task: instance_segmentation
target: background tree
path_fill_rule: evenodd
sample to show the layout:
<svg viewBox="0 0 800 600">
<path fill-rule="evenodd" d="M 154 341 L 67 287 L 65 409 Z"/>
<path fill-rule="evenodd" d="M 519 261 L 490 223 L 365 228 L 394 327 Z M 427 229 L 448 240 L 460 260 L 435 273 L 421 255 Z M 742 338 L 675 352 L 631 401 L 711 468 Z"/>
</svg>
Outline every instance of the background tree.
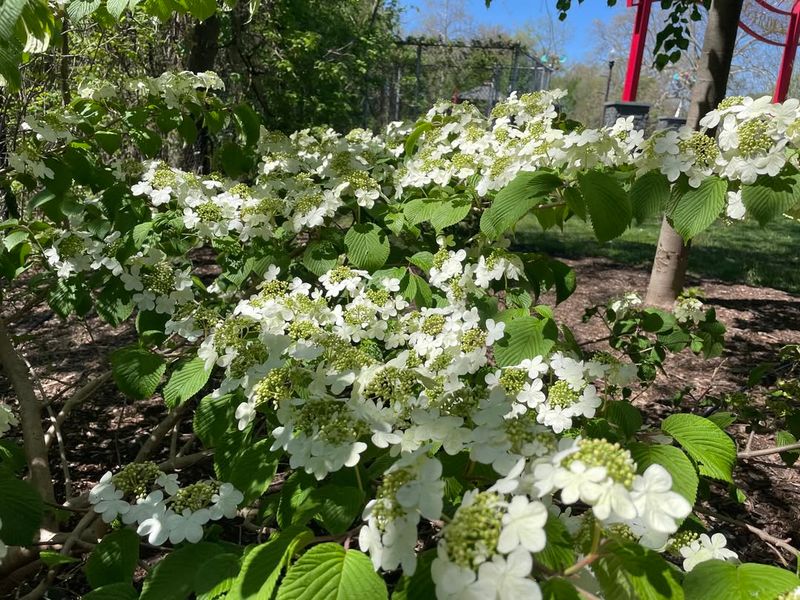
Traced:
<svg viewBox="0 0 800 600">
<path fill-rule="evenodd" d="M 698 72 L 687 117 L 687 125 L 696 129 L 702 117 L 720 103 L 725 97 L 736 41 L 743 0 L 715 0 L 709 10 L 708 22 L 704 36 L 703 49 L 698 65 Z M 688 262 L 689 243 L 684 241 L 665 217 L 663 219 L 645 302 L 657 306 L 671 306 L 683 288 Z"/>
</svg>

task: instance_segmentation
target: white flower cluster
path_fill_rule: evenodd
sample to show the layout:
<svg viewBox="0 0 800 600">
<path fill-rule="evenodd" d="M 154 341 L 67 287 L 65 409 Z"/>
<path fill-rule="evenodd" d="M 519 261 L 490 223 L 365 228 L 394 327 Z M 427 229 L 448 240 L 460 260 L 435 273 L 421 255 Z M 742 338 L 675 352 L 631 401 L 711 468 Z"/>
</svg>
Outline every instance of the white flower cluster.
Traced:
<svg viewBox="0 0 800 600">
<path fill-rule="evenodd" d="M 558 492 L 561 502 L 566 505 L 572 505 L 579 501 L 589 506 L 595 519 L 605 525 L 621 524 L 628 527 L 632 535 L 644 546 L 655 549 L 664 547 L 670 535 L 676 532 L 680 522 L 691 512 L 691 506 L 685 498 L 672 490 L 672 478 L 662 466 L 655 464 L 648 467 L 642 474 L 638 474 L 636 464 L 628 451 L 603 439 L 565 438 L 560 441 L 558 452 L 533 463 L 527 471 L 519 474 L 519 485 L 532 489 L 539 498 Z"/>
<path fill-rule="evenodd" d="M 320 479 L 341 468 L 355 466 L 369 439 L 377 448 L 389 448 L 392 454 L 413 452 L 428 444 L 440 446 L 451 456 L 469 448 L 474 460 L 491 465 L 500 473 L 507 473 L 520 457 L 540 456 L 555 447 L 555 435 L 572 426 L 575 419 L 593 416 L 601 401 L 596 386 L 603 386 L 608 366 L 595 361 L 580 361 L 558 352 L 548 364 L 539 356 L 509 367 L 488 368 L 493 345 L 504 336 L 506 324 L 489 319 L 482 323 L 472 300 L 486 294 L 492 280 L 503 273 L 481 276 L 482 261 L 461 263 L 466 254 L 443 249 L 433 258 L 435 287 L 450 300 L 445 306 L 415 309 L 398 291 L 398 278 L 376 276 L 342 265 L 321 276 L 319 289 L 296 278 L 288 282 L 277 278 L 278 268 L 271 268 L 258 294 L 238 304 L 231 315 L 217 324 L 198 349 L 208 368 L 215 364 L 226 370 L 217 395 L 240 391 L 248 398 L 235 411 L 242 430 L 261 412 L 274 415 L 280 425 L 272 429 L 273 450 L 281 448 L 289 454 L 291 468 L 302 468 Z"/>
<path fill-rule="evenodd" d="M 724 535 L 720 533 L 716 533 L 709 537 L 709 535 L 704 533 L 699 535 L 699 537 L 688 544 L 679 548 L 679 552 L 683 559 L 682 566 L 687 573 L 700 563 L 710 560 L 723 560 L 736 562 L 738 558 L 737 554 L 726 547 L 727 541 Z"/>
<path fill-rule="evenodd" d="M 103 521 L 107 523 L 119 518 L 127 525 L 135 525 L 138 534 L 147 537 L 149 544 L 160 545 L 169 540 L 173 545 L 185 541 L 197 544 L 203 537 L 203 527 L 208 521 L 235 517 L 239 506 L 243 499 L 243 494 L 230 483 L 200 482 L 181 487 L 176 474 L 168 475 L 160 471 L 154 463 L 134 463 L 125 467 L 115 475 L 108 471 L 89 492 L 89 500 L 95 512 L 101 515 Z"/>
<path fill-rule="evenodd" d="M 787 150 L 800 144 L 800 112 L 792 101 L 779 105 L 752 99 L 728 99 L 712 114 L 723 124 L 718 141 L 701 132 L 658 132 L 646 141 L 630 119 L 599 129 L 583 129 L 567 132 L 557 125 L 555 104 L 563 93 L 554 91 L 513 96 L 496 107 L 490 120 L 469 104 L 438 104 L 426 117 L 433 125 L 419 136 L 414 154 L 400 161 L 409 129 L 393 123 L 381 136 L 357 129 L 344 136 L 329 129 L 302 130 L 291 135 L 263 132 L 259 148 L 262 154 L 258 177 L 250 186 L 214 175 L 202 177 L 156 162 L 147 163 L 139 181 L 131 187 L 132 194 L 148 203 L 154 223 L 182 224 L 181 236 L 188 250 L 177 253 L 169 250 L 170 231 L 151 234 L 143 222 L 133 234 L 136 253 L 120 252 L 131 233 L 90 226 L 88 215 L 72 214 L 68 231 L 56 231 L 45 240 L 45 259 L 59 277 L 105 269 L 124 280 L 126 289 L 136 291 L 136 308 L 170 314 L 191 304 L 198 293 L 188 274 L 193 273 L 190 250 L 213 244 L 244 245 L 256 240 L 285 240 L 328 223 L 342 212 L 373 208 L 377 201 L 391 206 L 429 186 L 468 186 L 481 195 L 500 190 L 523 170 L 554 169 L 566 180 L 594 167 L 634 167 L 640 174 L 657 169 L 674 181 L 684 172 L 693 186 L 712 173 L 731 180 L 726 212 L 732 219 L 745 216 L 739 185 L 754 179 L 741 162 L 760 173 L 772 174 L 797 157 Z M 67 114 L 25 121 L 38 142 L 20 145 L 19 153 L 9 157 L 14 170 L 43 179 L 54 175 L 41 159 L 44 146 L 69 142 L 74 115 Z M 177 103 L 221 84 L 210 74 L 179 73 L 136 82 L 134 88 Z M 518 278 L 522 267 L 513 260 L 483 258 L 475 270 L 479 286 L 503 273 L 510 281 Z M 87 192 L 86 207 L 97 207 L 100 199 Z M 129 167 L 119 163 L 116 175 L 122 178 Z M 220 292 L 216 282 L 207 291 Z"/>
<path fill-rule="evenodd" d="M 638 475 L 636 464 L 627 451 L 602 439 L 573 439 L 563 438 L 557 451 L 532 460 L 521 459 L 510 473 L 487 491 L 467 493 L 452 520 L 445 525 L 432 570 L 438 599 L 497 598 L 503 600 L 522 598 L 542 598 L 533 573 L 533 554 L 542 550 L 546 544 L 545 524 L 549 518 L 560 519 L 569 532 L 579 537 L 584 530 L 598 541 L 612 532 L 637 541 L 646 547 L 662 550 L 666 548 L 669 536 L 676 532 L 680 523 L 691 511 L 691 506 L 685 498 L 672 490 L 672 478 L 661 465 L 652 465 Z M 568 507 L 563 513 L 553 504 L 556 499 L 563 505 L 572 506 L 580 502 L 588 506 L 589 510 L 576 518 Z M 592 579 L 587 571 L 583 576 Z M 714 557 L 723 555 L 718 550 Z"/>
<path fill-rule="evenodd" d="M 680 296 L 677 300 L 673 309 L 673 312 L 678 322 L 683 323 L 689 323 L 698 324 L 706 320 L 706 310 L 704 304 L 698 298 L 692 297 Z"/>
<path fill-rule="evenodd" d="M 437 598 L 441 600 L 481 599 L 514 600 L 521 598 L 540 600 L 542 595 L 538 584 L 532 576 L 533 554 L 544 549 L 547 541 L 544 527 L 550 514 L 545 504 L 522 495 L 508 495 L 493 491 L 480 492 L 473 490 L 465 495 L 451 522 L 444 527 L 437 551 L 437 557 L 432 564 L 431 573 L 436 586 Z"/>
<path fill-rule="evenodd" d="M 427 447 L 399 458 L 384 474 L 383 480 L 375 498 L 368 503 L 362 515 L 367 524 L 360 529 L 359 543 L 362 550 L 368 552 L 376 569 L 394 570 L 401 566 L 405 574 L 410 575 L 414 573 L 416 566 L 417 525 L 421 517 L 434 521 L 442 516 L 444 484 L 442 477 L 442 465 L 438 460 L 427 456 Z"/>
</svg>

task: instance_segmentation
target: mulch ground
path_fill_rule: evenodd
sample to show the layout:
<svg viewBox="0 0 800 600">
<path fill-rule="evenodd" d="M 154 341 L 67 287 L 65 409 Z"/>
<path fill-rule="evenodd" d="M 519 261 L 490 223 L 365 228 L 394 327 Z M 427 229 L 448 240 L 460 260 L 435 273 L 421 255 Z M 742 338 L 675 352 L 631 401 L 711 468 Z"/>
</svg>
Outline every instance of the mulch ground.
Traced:
<svg viewBox="0 0 800 600">
<path fill-rule="evenodd" d="M 675 410 L 674 393 L 684 387 L 709 397 L 742 388 L 750 369 L 760 362 L 774 358 L 778 349 L 785 344 L 800 343 L 800 298 L 777 290 L 707 280 L 689 281 L 689 285 L 702 287 L 705 303 L 716 308 L 718 319 L 728 327 L 726 351 L 723 357 L 705 361 L 687 352 L 669 358 L 666 369 L 670 377 L 661 376 L 647 393 L 635 400 L 651 423 L 657 423 L 661 416 Z M 63 321 L 46 309 L 26 310 L 20 298 L 17 302 L 11 293 L 1 310 L 17 338 L 18 347 L 32 366 L 40 393 L 50 400 L 51 409 L 57 412 L 62 402 L 80 386 L 108 370 L 108 354 L 136 340 L 130 325 L 115 330 L 95 318 Z M 163 417 L 163 403 L 159 398 L 135 402 L 125 401 L 111 380 L 73 412 L 62 432 L 63 446 L 75 494 L 85 491 L 105 473 L 131 460 L 150 431 Z M 739 462 L 734 478 L 748 498 L 742 504 L 716 496 L 712 504 L 715 511 L 751 524 L 795 545 L 800 545 L 800 474 L 797 467 L 787 468 L 776 455 Z M 607 333 L 599 321 L 581 322 L 584 308 L 631 290 L 643 295 L 649 274 L 647 270 L 625 267 L 600 259 L 567 260 L 578 272 L 578 289 L 574 295 L 556 308 L 557 318 L 570 326 L 581 341 L 598 339 Z M 779 563 L 778 553 L 742 527 L 724 525 L 731 546 L 746 560 Z M 51 469 L 62 490 L 64 472 L 57 443 L 51 450 Z M 750 445 L 755 449 L 775 446 L 773 436 L 756 434 Z M 730 427 L 739 448 L 744 448 L 749 437 L 743 426 Z M 0 372 L 0 402 L 13 398 L 13 393 L 4 375 Z M 187 418 L 175 442 L 179 447 L 191 438 L 191 422 Z M 681 410 L 703 410 L 684 403 Z M 707 523 L 715 528 L 714 518 Z"/>
</svg>

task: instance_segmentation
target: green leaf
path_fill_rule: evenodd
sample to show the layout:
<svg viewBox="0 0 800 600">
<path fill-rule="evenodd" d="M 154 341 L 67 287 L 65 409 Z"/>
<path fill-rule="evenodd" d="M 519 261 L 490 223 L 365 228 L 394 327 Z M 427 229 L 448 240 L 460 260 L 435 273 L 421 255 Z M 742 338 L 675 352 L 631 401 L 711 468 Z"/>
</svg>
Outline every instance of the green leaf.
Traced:
<svg viewBox="0 0 800 600">
<path fill-rule="evenodd" d="M 157 562 L 144 581 L 141 594 L 140 600 L 179 600 L 190 597 L 194 589 L 194 578 L 199 566 L 222 552 L 222 548 L 216 544 L 205 542 L 200 542 L 196 544 L 190 544 L 177 549 Z"/>
<path fill-rule="evenodd" d="M 204 360 L 198 356 L 180 363 L 173 372 L 163 390 L 163 395 L 166 405 L 170 408 L 176 407 L 192 397 L 204 387 L 210 376 L 212 370 L 206 370 Z"/>
<path fill-rule="evenodd" d="M 227 472 L 221 474 L 224 480 L 228 481 L 244 494 L 244 505 L 250 504 L 267 490 L 275 475 L 281 454 L 270 451 L 272 440 L 268 439 L 262 439 L 252 445 L 248 445 L 234 457 Z"/>
<path fill-rule="evenodd" d="M 6 469 L 12 473 L 17 473 L 26 467 L 27 463 L 25 455 L 22 447 L 10 439 L 0 439 L 0 467 Z"/>
<path fill-rule="evenodd" d="M 75 284 L 60 278 L 49 292 L 48 297 L 48 303 L 55 313 L 64 318 L 75 312 L 77 300 Z"/>
<path fill-rule="evenodd" d="M 624 400 L 618 401 L 607 401 L 605 407 L 605 415 L 608 420 L 619 428 L 625 438 L 630 438 L 641 428 L 643 421 L 641 412 L 629 402 Z"/>
<path fill-rule="evenodd" d="M 495 358 L 498 366 L 504 367 L 517 365 L 524 359 L 540 356 L 547 356 L 554 345 L 558 335 L 557 327 L 551 319 L 540 319 L 530 316 L 526 316 L 515 319 L 506 325 L 504 337 L 494 344 Z"/>
<path fill-rule="evenodd" d="M 213 600 L 228 592 L 240 570 L 240 558 L 236 554 L 225 553 L 214 556 L 202 564 L 197 570 L 194 577 L 193 588 L 199 600 Z"/>
<path fill-rule="evenodd" d="M 302 556 L 289 570 L 278 591 L 277 600 L 381 600 L 389 597 L 384 581 L 374 570 L 370 559 L 363 553 L 352 549 L 346 550 L 337 543 L 324 543 L 316 546 Z"/>
<path fill-rule="evenodd" d="M 674 491 L 684 496 L 692 506 L 695 503 L 699 480 L 695 467 L 683 451 L 677 447 L 665 445 L 649 445 L 642 443 L 632 443 L 628 447 L 641 473 L 652 464 L 658 464 L 664 467 L 672 477 Z"/>
<path fill-rule="evenodd" d="M 406 221 L 413 225 L 417 225 L 421 223 L 431 221 L 438 209 L 442 206 L 443 202 L 439 199 L 435 198 L 417 198 L 411 200 L 403 205 L 403 214 Z"/>
<path fill-rule="evenodd" d="M 797 440 L 791 432 L 783 430 L 779 430 L 776 434 L 776 446 L 778 447 L 796 443 Z M 800 456 L 800 451 L 789 451 L 780 453 L 779 455 L 786 465 L 792 466 Z"/>
<path fill-rule="evenodd" d="M 239 104 L 233 108 L 233 115 L 235 120 L 245 139 L 247 145 L 252 146 L 258 143 L 260 135 L 261 120 L 258 114 L 247 104 Z"/>
<path fill-rule="evenodd" d="M 768 565 L 748 563 L 737 565 L 718 560 L 709 560 L 696 565 L 685 577 L 683 587 L 686 599 L 694 600 L 773 600 L 778 596 L 800 585 L 800 579 L 789 571 Z"/>
<path fill-rule="evenodd" d="M 631 202 L 626 192 L 614 178 L 607 174 L 597 171 L 591 171 L 578 176 L 579 187 L 586 201 L 591 222 L 595 235 L 600 242 L 608 241 L 617 237 L 624 233 L 630 223 L 632 215 Z"/>
<path fill-rule="evenodd" d="M 430 219 L 431 224 L 438 233 L 447 227 L 454 225 L 460 222 L 469 214 L 471 207 L 471 202 L 468 200 L 453 200 L 440 202 L 438 207 Z"/>
<path fill-rule="evenodd" d="M 137 249 L 143 245 L 151 231 L 153 230 L 154 223 L 151 221 L 145 221 L 147 222 L 140 223 L 135 226 L 132 231 L 132 237 L 134 245 Z"/>
<path fill-rule="evenodd" d="M 193 430 L 205 447 L 212 448 L 218 445 L 228 429 L 234 421 L 235 408 L 232 394 L 226 394 L 218 397 L 208 395 L 201 399 L 195 411 L 193 423 Z"/>
<path fill-rule="evenodd" d="M 27 231 L 17 230 L 6 235 L 3 239 L 3 245 L 7 251 L 11 251 L 13 248 L 27 240 L 29 235 Z"/>
<path fill-rule="evenodd" d="M 422 251 L 416 253 L 408 258 L 409 263 L 414 265 L 426 272 L 430 270 L 433 265 L 433 261 L 434 257 L 432 253 L 426 251 Z"/>
<path fill-rule="evenodd" d="M 137 600 L 140 596 L 130 583 L 114 583 L 101 587 L 82 596 L 82 600 Z"/>
<path fill-rule="evenodd" d="M 201 21 L 203 21 L 216 13 L 217 9 L 216 0 L 186 0 L 186 6 L 190 15 Z"/>
<path fill-rule="evenodd" d="M 71 0 L 67 6 L 67 14 L 70 20 L 71 21 L 76 23 L 90 15 L 101 6 L 101 0 Z"/>
<path fill-rule="evenodd" d="M 348 258 L 356 267 L 372 271 L 376 270 L 384 265 L 389 256 L 390 246 L 386 234 L 377 225 L 370 223 L 354 224 L 346 234 L 344 240 Z"/>
<path fill-rule="evenodd" d="M 134 305 L 131 294 L 124 289 L 124 285 L 121 280 L 114 278 L 105 285 L 95 299 L 95 308 L 99 316 L 108 323 L 113 326 L 117 326 L 127 319 L 132 313 Z"/>
<path fill-rule="evenodd" d="M 592 564 L 592 569 L 604 593 L 604 597 L 616 600 L 684 600 L 684 594 L 678 579 L 678 571 L 668 563 L 657 553 L 634 543 L 621 543 L 613 541 L 606 544 L 602 557 Z M 695 600 L 694 596 L 688 596 L 691 600 Z"/>
<path fill-rule="evenodd" d="M 541 583 L 541 588 L 543 600 L 581 600 L 582 597 L 579 594 L 573 584 L 564 579 L 551 577 Z"/>
<path fill-rule="evenodd" d="M 679 198 L 671 214 L 672 225 L 677 232 L 687 241 L 706 229 L 717 219 L 725 207 L 727 186 L 726 181 L 714 176 L 704 179 L 698 188 L 690 188 Z"/>
<path fill-rule="evenodd" d="M 480 225 L 481 231 L 490 239 L 495 239 L 515 226 L 519 220 L 533 208 L 544 201 L 550 194 L 562 184 L 561 179 L 553 173 L 545 171 L 521 172 L 504 188 L 498 192 L 491 206 L 485 210 L 481 218 Z"/>
<path fill-rule="evenodd" d="M 662 430 L 675 439 L 698 465 L 701 474 L 713 478 L 732 483 L 732 471 L 736 456 L 736 446 L 730 437 L 709 420 L 699 416 L 690 414 L 675 414 L 670 416 L 662 422 Z"/>
<path fill-rule="evenodd" d="M 716 412 L 710 415 L 708 418 L 711 421 L 716 425 L 722 430 L 724 430 L 735 422 L 737 419 L 736 415 L 730 412 L 724 411 Z"/>
<path fill-rule="evenodd" d="M 305 527 L 297 526 L 292 526 L 275 535 L 267 542 L 254 547 L 245 555 L 241 570 L 228 593 L 227 600 L 269 600 L 272 596 L 281 573 L 295 552 L 307 544 L 313 537 L 313 533 Z"/>
<path fill-rule="evenodd" d="M 122 143 L 122 137 L 119 133 L 111 131 L 96 131 L 94 137 L 100 147 L 108 153 L 111 154 L 120 148 Z M 109 0 L 108 4 L 109 12 L 113 1 L 122 6 L 120 14 L 124 11 L 128 4 L 128 0 Z M 119 15 L 115 15 L 115 18 L 119 19 Z"/>
<path fill-rule="evenodd" d="M 365 500 L 365 494 L 357 488 L 333 485 L 329 485 L 317 489 L 312 492 L 311 497 L 319 506 L 319 511 L 315 517 L 318 522 L 332 535 L 340 535 L 349 530 L 362 511 Z"/>
<path fill-rule="evenodd" d="M 153 158 L 160 152 L 162 145 L 162 137 L 156 132 L 147 128 L 135 129 L 131 131 L 131 136 L 139 150 L 148 158 Z"/>
<path fill-rule="evenodd" d="M 139 557 L 139 537 L 132 529 L 122 528 L 105 536 L 93 550 L 86 563 L 85 571 L 87 579 L 92 588 L 97 588 L 114 583 L 130 583 L 137 565 Z"/>
<path fill-rule="evenodd" d="M 161 357 L 147 350 L 136 347 L 128 347 L 117 350 L 111 354 L 110 359 L 112 370 L 112 375 L 119 389 L 127 395 L 135 399 L 147 399 L 153 395 L 166 369 L 166 363 Z"/>
<path fill-rule="evenodd" d="M 549 569 L 556 571 L 560 571 L 574 564 L 576 559 L 574 548 L 574 542 L 562 521 L 557 516 L 549 515 L 545 527 L 545 531 L 547 543 L 543 550 L 534 554 L 535 560 Z"/>
<path fill-rule="evenodd" d="M 633 215 L 637 222 L 640 223 L 650 217 L 658 215 L 668 205 L 670 197 L 670 184 L 666 177 L 658 171 L 650 171 L 634 181 L 629 192 Z"/>
<path fill-rule="evenodd" d="M 43 514 L 43 504 L 39 495 L 29 483 L 18 479 L 8 471 L 0 468 L 0 522 L 2 522 L 2 539 L 5 544 L 12 546 L 25 546 L 31 544 L 35 535 L 39 529 Z"/>
<path fill-rule="evenodd" d="M 749 215 L 754 218 L 763 226 L 776 217 L 781 215 L 793 207 L 800 198 L 797 187 L 799 181 L 794 177 L 774 177 L 762 176 L 753 184 L 741 186 L 742 200 Z"/>
<path fill-rule="evenodd" d="M 309 271 L 315 275 L 320 276 L 332 269 L 338 264 L 339 254 L 339 250 L 333 242 L 326 240 L 316 240 L 309 243 L 303 254 L 302 263 Z"/>
<path fill-rule="evenodd" d="M 415 128 L 407 137 L 404 146 L 404 153 L 406 158 L 410 158 L 413 154 L 417 143 L 421 136 L 427 131 L 431 130 L 434 126 L 429 122 L 423 122 L 418 125 Z"/>
<path fill-rule="evenodd" d="M 51 567 L 66 564 L 81 562 L 77 558 L 70 556 L 61 554 L 60 552 L 49 550 L 42 550 L 39 555 L 40 560 L 47 566 Z"/>
</svg>

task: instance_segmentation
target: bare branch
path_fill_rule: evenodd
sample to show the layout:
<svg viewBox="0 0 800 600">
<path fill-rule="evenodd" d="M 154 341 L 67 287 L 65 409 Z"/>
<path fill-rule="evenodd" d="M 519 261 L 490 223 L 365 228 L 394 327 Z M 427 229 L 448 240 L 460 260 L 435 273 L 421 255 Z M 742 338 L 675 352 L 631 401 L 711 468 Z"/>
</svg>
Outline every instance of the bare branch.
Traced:
<svg viewBox="0 0 800 600">
<path fill-rule="evenodd" d="M 66 400 L 56 416 L 54 424 L 50 426 L 45 434 L 45 445 L 49 448 L 55 436 L 56 427 L 60 427 L 66 420 L 72 410 L 90 397 L 111 378 L 111 372 L 107 371 L 88 382 L 80 388 L 71 396 Z"/>
<path fill-rule="evenodd" d="M 774 454 L 796 450 L 800 450 L 800 442 L 776 447 L 757 450 L 746 450 L 737 454 L 737 458 L 748 458 L 764 456 Z"/>
</svg>

